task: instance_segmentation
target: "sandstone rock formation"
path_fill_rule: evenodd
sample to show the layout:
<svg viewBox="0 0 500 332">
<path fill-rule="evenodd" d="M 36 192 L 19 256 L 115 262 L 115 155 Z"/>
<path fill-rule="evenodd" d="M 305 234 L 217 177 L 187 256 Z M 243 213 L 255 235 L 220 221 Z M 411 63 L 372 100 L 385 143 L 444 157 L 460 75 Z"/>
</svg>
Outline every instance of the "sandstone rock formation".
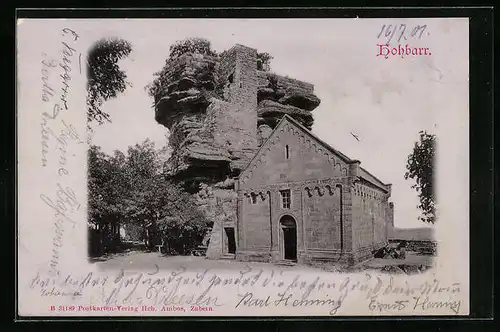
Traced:
<svg viewBox="0 0 500 332">
<path fill-rule="evenodd" d="M 311 113 L 321 102 L 314 94 L 314 88 L 311 84 L 257 69 L 257 51 L 242 45 L 236 45 L 218 57 L 187 53 L 169 62 L 158 82 L 158 89 L 154 96 L 155 102 L 155 120 L 170 130 L 169 144 L 173 152 L 167 164 L 170 175 L 185 184 L 187 189 L 197 196 L 200 206 L 214 222 L 214 233 L 225 223 L 236 220 L 236 195 L 234 189 L 234 180 L 249 161 L 280 119 L 286 114 L 290 115 L 310 130 L 313 124 L 313 117 Z M 212 245 L 220 245 L 221 238 L 212 237 Z M 216 249 L 214 255 L 218 254 Z"/>
<path fill-rule="evenodd" d="M 262 124 L 266 124 L 273 128 L 284 115 L 288 114 L 301 123 L 307 128 L 311 129 L 314 121 L 311 112 L 320 104 L 320 100 L 313 92 L 313 86 L 307 83 L 274 74 L 263 72 L 259 72 L 259 87 L 257 91 L 258 109 L 258 125 Z"/>
</svg>

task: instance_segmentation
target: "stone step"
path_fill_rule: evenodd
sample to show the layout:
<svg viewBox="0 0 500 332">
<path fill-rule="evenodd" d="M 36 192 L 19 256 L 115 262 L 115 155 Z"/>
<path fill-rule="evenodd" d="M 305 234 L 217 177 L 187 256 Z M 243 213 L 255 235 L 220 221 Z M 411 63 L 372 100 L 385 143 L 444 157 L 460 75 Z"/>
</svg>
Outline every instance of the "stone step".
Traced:
<svg viewBox="0 0 500 332">
<path fill-rule="evenodd" d="M 234 260 L 235 258 L 235 254 L 223 254 L 220 259 L 227 260 Z"/>
<path fill-rule="evenodd" d="M 290 266 L 294 266 L 298 263 L 296 261 L 288 260 L 279 260 L 281 261 L 277 261 L 275 264 L 279 265 Z"/>
</svg>

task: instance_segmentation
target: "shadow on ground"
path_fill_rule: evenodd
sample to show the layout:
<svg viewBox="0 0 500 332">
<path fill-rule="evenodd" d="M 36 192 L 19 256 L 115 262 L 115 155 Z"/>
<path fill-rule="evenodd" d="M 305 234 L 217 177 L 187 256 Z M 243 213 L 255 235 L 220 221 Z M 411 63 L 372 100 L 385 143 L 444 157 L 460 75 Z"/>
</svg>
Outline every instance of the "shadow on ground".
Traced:
<svg viewBox="0 0 500 332">
<path fill-rule="evenodd" d="M 89 263 L 96 263 L 103 262 L 120 257 L 125 257 L 129 255 L 134 252 L 140 252 L 145 253 L 150 252 L 146 246 L 143 242 L 122 242 L 119 247 L 116 248 L 112 251 L 96 257 L 89 257 L 88 259 Z"/>
</svg>

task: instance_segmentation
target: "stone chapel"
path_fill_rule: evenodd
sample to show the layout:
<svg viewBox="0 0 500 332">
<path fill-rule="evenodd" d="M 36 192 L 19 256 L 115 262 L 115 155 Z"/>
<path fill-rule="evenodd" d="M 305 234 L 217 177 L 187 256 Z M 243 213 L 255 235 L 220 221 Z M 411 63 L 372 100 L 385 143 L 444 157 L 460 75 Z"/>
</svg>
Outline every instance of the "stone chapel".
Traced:
<svg viewBox="0 0 500 332">
<path fill-rule="evenodd" d="M 237 183 L 238 205 L 236 259 L 246 261 L 269 261 L 273 262 L 288 261 L 303 263 L 328 262 L 340 262 L 352 264 L 371 258 L 373 251 L 387 245 L 388 232 L 392 216 L 392 205 L 388 202 L 391 192 L 391 185 L 385 184 L 360 166 L 360 162 L 349 158 L 322 141 L 302 125 L 289 116 L 285 115 L 240 175 Z"/>
</svg>

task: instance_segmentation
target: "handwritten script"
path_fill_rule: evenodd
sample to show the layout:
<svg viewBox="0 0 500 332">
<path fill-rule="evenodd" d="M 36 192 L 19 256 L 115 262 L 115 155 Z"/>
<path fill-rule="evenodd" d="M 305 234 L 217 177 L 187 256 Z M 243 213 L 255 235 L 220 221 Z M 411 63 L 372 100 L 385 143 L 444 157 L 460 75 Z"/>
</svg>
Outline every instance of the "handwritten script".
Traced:
<svg viewBox="0 0 500 332">
<path fill-rule="evenodd" d="M 30 288 L 36 291 L 42 296 L 47 293 L 72 295 L 76 302 L 87 294 L 99 294 L 99 305 L 108 307 L 125 306 L 150 306 L 209 307 L 215 309 L 232 308 L 244 315 L 249 308 L 313 308 L 318 315 L 340 315 L 345 304 L 351 301 L 375 314 L 396 314 L 406 311 L 431 312 L 438 309 L 446 310 L 453 314 L 459 314 L 461 302 L 459 295 L 461 291 L 459 283 L 445 283 L 436 278 L 413 284 L 410 279 L 397 280 L 392 276 L 384 276 L 367 274 L 355 276 L 301 274 L 293 271 L 255 269 L 249 266 L 242 270 L 232 273 L 208 270 L 198 272 L 188 271 L 184 268 L 167 272 L 127 272 L 122 270 L 112 275 L 89 272 L 83 275 L 63 274 L 52 276 L 39 272 L 31 280 Z M 83 306 L 89 303 L 74 303 Z"/>
<path fill-rule="evenodd" d="M 54 121 L 58 120 L 61 110 L 69 110 L 67 97 L 70 90 L 70 83 L 72 79 L 72 74 L 77 51 L 73 45 L 77 42 L 79 35 L 74 31 L 66 27 L 62 31 L 63 40 L 61 42 L 61 54 L 59 60 L 53 59 L 44 52 L 42 52 L 41 69 L 41 98 L 43 102 L 49 104 L 50 111 L 46 111 L 42 112 L 41 125 L 41 144 L 42 148 L 41 153 L 41 158 L 42 166 L 47 166 L 49 149 L 49 141 L 51 137 L 57 138 L 51 127 Z M 54 86 L 50 78 L 57 74 L 59 79 L 57 85 Z M 73 137 L 78 136 L 71 125 Z M 55 87 L 59 85 L 59 90 Z"/>
<path fill-rule="evenodd" d="M 68 97 L 71 91 L 71 85 L 75 72 L 81 73 L 81 54 L 77 50 L 79 35 L 73 29 L 65 28 L 60 31 L 62 38 L 58 57 L 49 56 L 47 52 L 42 52 L 41 69 L 41 99 L 45 108 L 41 113 L 41 164 L 43 168 L 49 166 L 52 152 L 58 154 L 53 157 L 56 171 L 55 175 L 58 179 L 55 190 L 53 194 L 40 193 L 40 199 L 53 211 L 53 221 L 54 235 L 52 241 L 52 255 L 49 263 L 53 273 L 57 273 L 65 229 L 69 226 L 75 227 L 76 223 L 72 214 L 79 210 L 81 205 L 74 190 L 64 183 L 71 174 L 69 167 L 70 149 L 71 144 L 84 144 L 74 125 L 70 122 L 70 118 L 66 112 L 70 112 Z M 44 292 L 45 295 L 64 294 L 66 292 L 51 291 Z"/>
<path fill-rule="evenodd" d="M 421 39 L 425 36 L 430 35 L 426 25 L 416 25 L 412 26 L 405 24 L 383 24 L 377 36 L 378 39 L 385 39 L 385 44 L 389 44 L 394 38 L 397 39 L 397 43 L 401 43 L 401 40 L 405 41 L 413 39 Z"/>
</svg>

